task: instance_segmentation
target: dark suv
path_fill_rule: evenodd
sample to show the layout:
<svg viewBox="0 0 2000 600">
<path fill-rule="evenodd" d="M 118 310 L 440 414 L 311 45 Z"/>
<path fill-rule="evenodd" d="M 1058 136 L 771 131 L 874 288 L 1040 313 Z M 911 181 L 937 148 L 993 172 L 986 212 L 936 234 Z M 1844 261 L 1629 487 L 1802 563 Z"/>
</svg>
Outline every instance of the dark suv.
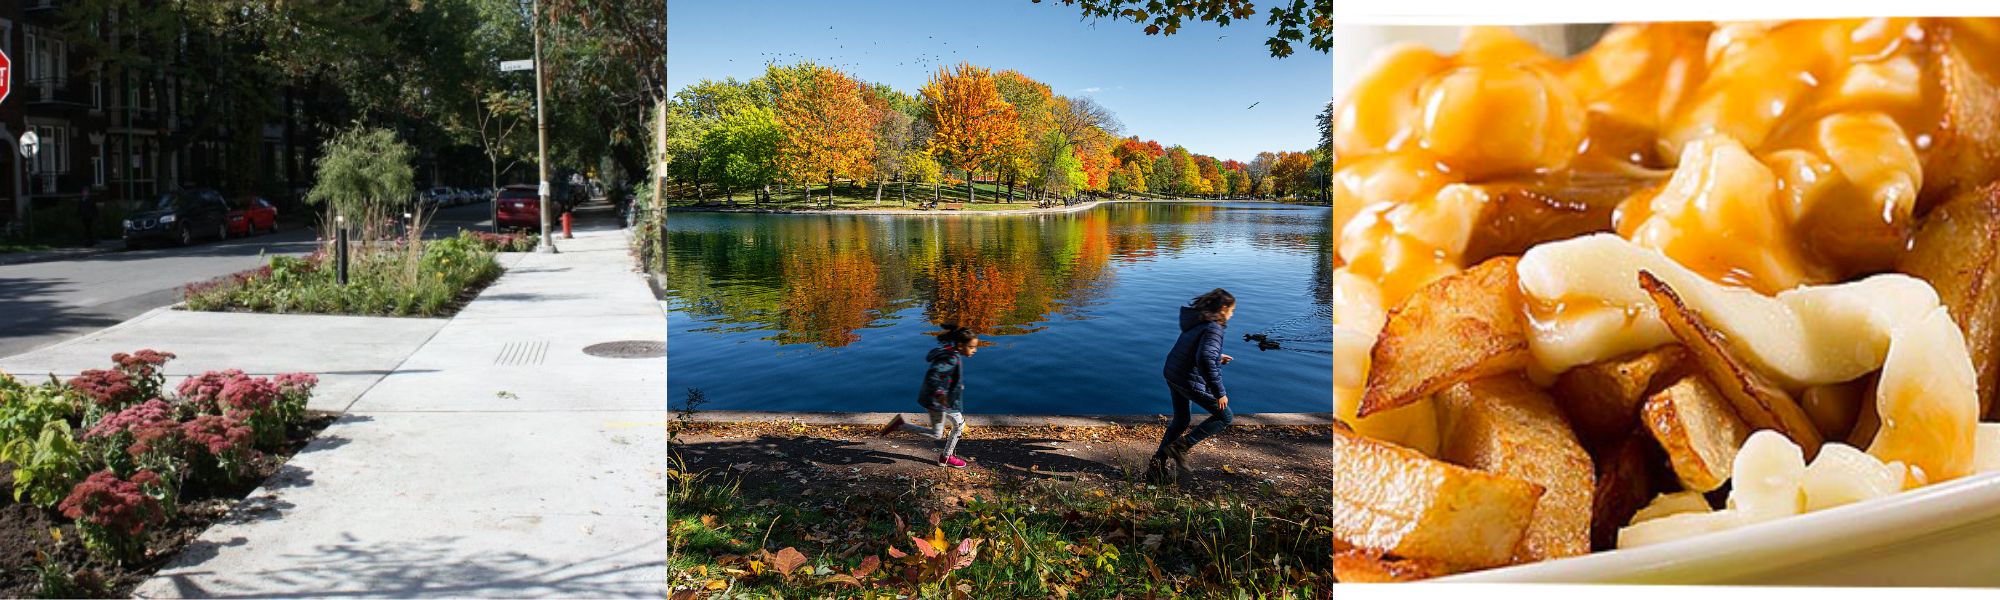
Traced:
<svg viewBox="0 0 2000 600">
<path fill-rule="evenodd" d="M 228 237 L 228 214 L 230 209 L 219 193 L 211 189 L 196 188 L 163 193 L 152 202 L 129 214 L 124 221 L 124 239 L 128 248 L 163 241 L 184 245 L 191 244 L 199 238 L 224 239 Z"/>
</svg>

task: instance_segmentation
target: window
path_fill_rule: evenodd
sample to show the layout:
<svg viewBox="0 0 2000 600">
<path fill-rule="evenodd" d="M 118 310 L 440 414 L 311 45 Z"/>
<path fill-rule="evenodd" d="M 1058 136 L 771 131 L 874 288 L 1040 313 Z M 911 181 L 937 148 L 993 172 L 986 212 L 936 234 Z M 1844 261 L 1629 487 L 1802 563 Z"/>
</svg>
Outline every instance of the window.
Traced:
<svg viewBox="0 0 2000 600">
<path fill-rule="evenodd" d="M 39 136 L 39 148 L 33 162 L 38 173 L 65 173 L 69 171 L 68 141 L 66 137 L 68 133 L 68 127 L 59 125 L 32 125 L 28 128 Z"/>
<path fill-rule="evenodd" d="M 101 144 L 97 144 L 95 155 L 91 157 L 92 180 L 94 186 L 101 188 L 105 186 L 107 181 L 106 174 L 106 167 L 105 146 Z"/>
<path fill-rule="evenodd" d="M 27 81 L 37 83 L 53 83 L 57 87 L 61 87 L 67 76 L 67 43 L 58 37 L 53 37 L 38 29 L 25 27 L 24 35 L 26 58 L 24 62 L 27 68 Z"/>
</svg>

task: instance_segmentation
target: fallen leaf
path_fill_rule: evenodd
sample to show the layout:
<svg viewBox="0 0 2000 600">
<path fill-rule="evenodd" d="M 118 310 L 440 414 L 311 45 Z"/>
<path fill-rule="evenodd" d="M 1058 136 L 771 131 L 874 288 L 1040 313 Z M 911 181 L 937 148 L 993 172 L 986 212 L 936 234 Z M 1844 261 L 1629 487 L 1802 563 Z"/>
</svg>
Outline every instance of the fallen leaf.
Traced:
<svg viewBox="0 0 2000 600">
<path fill-rule="evenodd" d="M 772 566 L 778 570 L 782 575 L 789 576 L 792 571 L 807 562 L 807 558 L 800 552 L 792 547 L 786 547 L 775 554 L 772 560 Z"/>
</svg>

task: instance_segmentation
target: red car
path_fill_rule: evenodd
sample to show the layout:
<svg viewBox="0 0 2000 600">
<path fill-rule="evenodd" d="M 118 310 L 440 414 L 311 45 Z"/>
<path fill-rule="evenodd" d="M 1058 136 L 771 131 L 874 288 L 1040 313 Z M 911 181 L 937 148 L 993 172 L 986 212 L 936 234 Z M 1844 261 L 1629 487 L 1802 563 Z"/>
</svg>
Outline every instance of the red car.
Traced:
<svg viewBox="0 0 2000 600">
<path fill-rule="evenodd" d="M 230 201 L 230 210 L 227 215 L 228 232 L 232 236 L 239 236 L 263 232 L 275 232 L 277 228 L 277 211 L 274 205 L 260 197 L 248 197 Z"/>
<path fill-rule="evenodd" d="M 539 212 L 540 202 L 535 185 L 512 185 L 502 189 L 494 195 L 493 205 L 495 224 L 499 229 L 518 228 L 539 230 L 541 224 Z"/>
</svg>

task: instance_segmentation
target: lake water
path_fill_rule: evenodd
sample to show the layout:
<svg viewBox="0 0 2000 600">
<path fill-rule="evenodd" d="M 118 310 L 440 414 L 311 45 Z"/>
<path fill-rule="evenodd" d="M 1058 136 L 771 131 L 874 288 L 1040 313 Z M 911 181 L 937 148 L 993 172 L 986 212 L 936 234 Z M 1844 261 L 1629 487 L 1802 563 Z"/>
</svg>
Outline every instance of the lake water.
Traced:
<svg viewBox="0 0 2000 600">
<path fill-rule="evenodd" d="M 1331 214 L 1327 208 L 1260 203 L 1110 203 L 1072 214 L 921 216 L 677 213 L 667 219 L 667 268 L 670 407 L 680 408 L 689 389 L 700 389 L 710 410 L 919 412 L 914 399 L 939 322 L 955 322 L 976 328 L 989 344 L 965 362 L 967 412 L 1026 414 L 1159 414 L 1172 412 L 1160 368 L 1178 334 L 1177 307 L 1215 287 L 1227 288 L 1239 299 L 1224 350 L 1236 360 L 1222 370 L 1236 412 L 1323 412 L 1331 409 Z M 1262 351 L 1243 335 L 1265 333 L 1282 348 Z"/>
</svg>

